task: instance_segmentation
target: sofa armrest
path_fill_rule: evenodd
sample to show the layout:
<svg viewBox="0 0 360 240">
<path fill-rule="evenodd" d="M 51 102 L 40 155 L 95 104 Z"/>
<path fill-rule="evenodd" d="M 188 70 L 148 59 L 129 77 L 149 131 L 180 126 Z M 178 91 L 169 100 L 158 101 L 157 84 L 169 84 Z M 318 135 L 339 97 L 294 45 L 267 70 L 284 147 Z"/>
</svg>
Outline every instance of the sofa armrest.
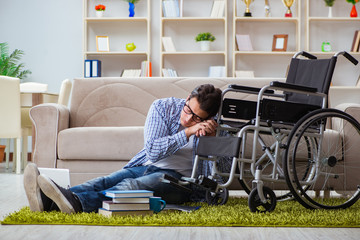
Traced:
<svg viewBox="0 0 360 240">
<path fill-rule="evenodd" d="M 360 123 L 360 104 L 354 103 L 343 103 L 338 105 L 334 108 L 340 110 L 347 113 L 353 117 Z"/>
<path fill-rule="evenodd" d="M 35 146 L 33 150 L 33 161 L 40 167 L 47 167 L 51 168 L 56 167 L 57 155 L 57 149 L 58 133 L 64 129 L 69 128 L 69 109 L 62 105 L 50 103 L 45 104 L 41 104 L 33 107 L 30 111 L 30 117 L 34 125 L 35 129 Z"/>
</svg>

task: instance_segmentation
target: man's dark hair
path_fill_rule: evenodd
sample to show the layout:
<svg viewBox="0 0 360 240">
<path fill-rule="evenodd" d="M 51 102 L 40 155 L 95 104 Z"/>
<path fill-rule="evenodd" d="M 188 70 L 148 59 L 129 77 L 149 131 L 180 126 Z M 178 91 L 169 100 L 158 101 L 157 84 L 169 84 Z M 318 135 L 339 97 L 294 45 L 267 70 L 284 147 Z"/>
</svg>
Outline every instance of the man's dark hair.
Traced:
<svg viewBox="0 0 360 240">
<path fill-rule="evenodd" d="M 198 101 L 200 105 L 200 108 L 205 111 L 209 114 L 209 118 L 215 116 L 218 112 L 221 102 L 221 96 L 222 92 L 221 89 L 217 88 L 210 84 L 204 84 L 195 88 L 191 93 L 189 99 L 193 98 L 195 97 Z"/>
</svg>

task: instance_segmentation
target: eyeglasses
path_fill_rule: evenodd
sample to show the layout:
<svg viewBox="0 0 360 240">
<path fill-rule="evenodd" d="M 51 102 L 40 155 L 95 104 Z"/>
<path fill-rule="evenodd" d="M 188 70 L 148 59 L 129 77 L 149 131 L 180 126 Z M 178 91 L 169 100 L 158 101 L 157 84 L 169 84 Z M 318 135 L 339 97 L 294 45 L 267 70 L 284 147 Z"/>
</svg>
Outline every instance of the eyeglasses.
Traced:
<svg viewBox="0 0 360 240">
<path fill-rule="evenodd" d="M 195 114 L 187 103 L 185 103 L 183 110 L 186 114 L 191 115 L 192 115 L 192 120 L 197 123 L 199 123 L 206 120 L 207 119 L 204 119 Z"/>
</svg>

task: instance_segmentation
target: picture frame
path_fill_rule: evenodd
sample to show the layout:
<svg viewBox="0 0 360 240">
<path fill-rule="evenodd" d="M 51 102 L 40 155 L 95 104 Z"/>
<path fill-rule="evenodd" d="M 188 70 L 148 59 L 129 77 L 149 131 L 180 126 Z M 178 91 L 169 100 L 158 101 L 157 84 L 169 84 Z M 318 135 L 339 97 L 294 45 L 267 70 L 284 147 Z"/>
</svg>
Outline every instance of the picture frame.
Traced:
<svg viewBox="0 0 360 240">
<path fill-rule="evenodd" d="M 109 37 L 107 36 L 96 36 L 96 46 L 97 52 L 109 52 Z"/>
<path fill-rule="evenodd" d="M 273 38 L 272 51 L 285 51 L 287 50 L 288 34 L 277 34 L 273 36 Z"/>
</svg>

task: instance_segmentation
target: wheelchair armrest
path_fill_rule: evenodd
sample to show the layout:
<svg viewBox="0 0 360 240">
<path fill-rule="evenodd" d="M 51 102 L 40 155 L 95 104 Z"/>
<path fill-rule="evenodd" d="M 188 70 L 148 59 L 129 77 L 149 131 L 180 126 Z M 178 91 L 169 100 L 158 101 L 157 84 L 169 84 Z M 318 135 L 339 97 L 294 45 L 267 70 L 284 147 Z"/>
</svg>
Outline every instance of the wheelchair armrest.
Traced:
<svg viewBox="0 0 360 240">
<path fill-rule="evenodd" d="M 316 93 L 317 91 L 317 89 L 315 88 L 309 87 L 293 84 L 286 83 L 275 81 L 273 82 L 271 82 L 270 85 L 272 87 L 277 87 L 295 90 L 303 91 L 307 92 L 311 92 Z"/>
<path fill-rule="evenodd" d="M 235 90 L 239 90 L 251 92 L 257 93 L 260 92 L 261 88 L 252 87 L 246 86 L 244 86 L 233 84 L 229 85 L 228 87 L 233 89 Z M 265 93 L 268 94 L 272 94 L 275 92 L 272 90 L 266 90 Z"/>
</svg>

